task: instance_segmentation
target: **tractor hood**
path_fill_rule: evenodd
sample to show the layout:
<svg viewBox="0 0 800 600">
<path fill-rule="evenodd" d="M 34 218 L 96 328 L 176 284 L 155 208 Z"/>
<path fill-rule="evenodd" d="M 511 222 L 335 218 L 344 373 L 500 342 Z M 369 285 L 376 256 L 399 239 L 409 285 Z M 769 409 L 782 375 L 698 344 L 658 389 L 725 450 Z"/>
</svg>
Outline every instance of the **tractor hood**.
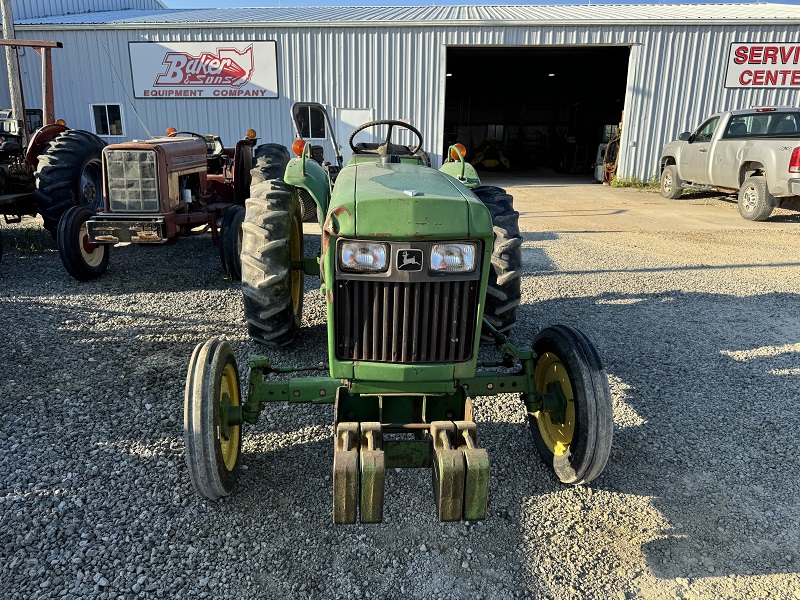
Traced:
<svg viewBox="0 0 800 600">
<path fill-rule="evenodd" d="M 394 163 L 363 162 L 349 165 L 338 176 L 331 204 L 331 213 L 337 217 L 339 235 L 361 238 L 398 239 L 456 239 L 492 237 L 491 219 L 488 211 L 473 193 L 452 177 L 433 169 L 410 163 Z"/>
</svg>

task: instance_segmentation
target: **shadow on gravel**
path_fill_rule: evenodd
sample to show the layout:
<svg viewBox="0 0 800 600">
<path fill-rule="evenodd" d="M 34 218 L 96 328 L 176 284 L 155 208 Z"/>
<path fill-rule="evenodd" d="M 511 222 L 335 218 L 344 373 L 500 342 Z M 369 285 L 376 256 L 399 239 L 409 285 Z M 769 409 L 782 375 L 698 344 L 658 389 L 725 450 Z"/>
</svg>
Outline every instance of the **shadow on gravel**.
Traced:
<svg viewBox="0 0 800 600">
<path fill-rule="evenodd" d="M 728 295 L 669 291 L 655 294 L 604 294 L 592 297 L 553 300 L 520 307 L 520 318 L 544 325 L 557 322 L 569 323 L 585 331 L 597 346 L 610 377 L 615 398 L 615 439 L 607 470 L 592 486 L 598 490 L 647 498 L 660 515 L 614 515 L 617 524 L 605 532 L 614 547 L 630 546 L 632 540 L 642 540 L 641 551 L 652 574 L 663 579 L 798 573 L 800 540 L 799 473 L 800 411 L 795 410 L 800 374 L 800 327 L 796 314 L 800 294 L 774 293 L 742 297 Z M 535 333 L 523 325 L 514 337 Z"/>
</svg>

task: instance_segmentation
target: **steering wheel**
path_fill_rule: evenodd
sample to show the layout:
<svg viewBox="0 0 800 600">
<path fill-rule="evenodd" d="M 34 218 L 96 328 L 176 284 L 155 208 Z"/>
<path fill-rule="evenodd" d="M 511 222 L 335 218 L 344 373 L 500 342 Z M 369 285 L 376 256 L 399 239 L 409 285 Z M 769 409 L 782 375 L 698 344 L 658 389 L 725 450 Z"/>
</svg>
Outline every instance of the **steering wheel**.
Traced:
<svg viewBox="0 0 800 600">
<path fill-rule="evenodd" d="M 422 134 L 414 127 L 404 122 L 397 120 L 376 120 L 362 124 L 353 131 L 348 141 L 350 147 L 353 152 L 359 154 L 376 154 L 381 155 L 392 154 L 393 145 L 391 143 L 392 130 L 396 126 L 405 128 L 412 132 L 416 137 L 419 143 L 414 147 L 409 149 L 409 154 L 416 154 L 421 148 L 423 141 Z M 385 141 L 376 150 L 360 148 L 356 148 L 353 143 L 354 137 L 360 132 L 368 128 L 379 125 L 389 125 Z"/>
<path fill-rule="evenodd" d="M 184 136 L 189 137 L 196 137 L 202 139 L 206 145 L 207 151 L 207 158 L 212 159 L 218 158 L 224 151 L 224 145 L 220 142 L 218 146 L 213 138 L 209 139 L 204 135 L 189 131 L 179 131 L 172 134 L 170 137 Z"/>
</svg>

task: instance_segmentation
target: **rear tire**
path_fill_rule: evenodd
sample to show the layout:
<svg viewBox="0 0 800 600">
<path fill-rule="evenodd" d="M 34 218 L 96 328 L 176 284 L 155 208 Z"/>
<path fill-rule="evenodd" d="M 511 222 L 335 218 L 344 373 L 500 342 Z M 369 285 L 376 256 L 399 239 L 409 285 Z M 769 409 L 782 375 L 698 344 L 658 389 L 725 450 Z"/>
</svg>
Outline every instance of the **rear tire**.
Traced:
<svg viewBox="0 0 800 600">
<path fill-rule="evenodd" d="M 768 190 L 765 176 L 751 176 L 744 181 L 738 195 L 738 207 L 740 215 L 745 219 L 751 221 L 762 221 L 767 219 L 772 213 L 774 209 L 774 197 Z"/>
<path fill-rule="evenodd" d="M 219 248 L 222 267 L 226 277 L 233 281 L 241 281 L 241 275 L 242 224 L 245 218 L 245 208 L 241 206 L 235 205 L 228 209 L 223 219 L 220 237 L 220 244 Z"/>
<path fill-rule="evenodd" d="M 94 211 L 84 206 L 76 206 L 70 208 L 64 213 L 59 222 L 57 232 L 57 239 L 60 257 L 68 273 L 78 281 L 87 281 L 99 278 L 106 271 L 109 260 L 109 245 L 89 243 L 86 222 L 91 217 L 95 215 Z"/>
<path fill-rule="evenodd" d="M 250 337 L 255 341 L 270 346 L 283 346 L 295 340 L 301 325 L 304 271 L 292 269 L 291 262 L 303 260 L 303 231 L 299 205 L 292 187 L 280 181 L 265 181 L 252 189 L 252 197 L 247 200 L 245 218 L 242 228 L 242 285 L 244 301 L 244 311 Z"/>
<path fill-rule="evenodd" d="M 673 199 L 679 198 L 683 192 L 683 180 L 679 177 L 677 167 L 674 165 L 667 165 L 664 169 L 661 175 L 661 184 L 660 188 L 661 194 L 664 198 Z"/>
<path fill-rule="evenodd" d="M 519 213 L 513 209 L 513 197 L 500 188 L 493 186 L 478 186 L 472 190 L 489 210 L 492 216 L 494 236 L 493 249 L 484 312 L 484 318 L 500 333 L 507 335 L 516 323 L 517 317 L 517 309 L 521 301 L 521 285 L 522 263 L 521 249 L 522 241 L 519 231 Z M 495 335 L 484 329 L 481 333 L 481 341 L 493 343 Z"/>
<path fill-rule="evenodd" d="M 251 190 L 257 185 L 264 181 L 277 179 L 283 180 L 286 167 L 290 159 L 290 155 L 288 149 L 283 145 L 272 143 L 260 145 L 254 149 L 253 156 L 253 163 L 254 167 L 251 170 Z"/>
<path fill-rule="evenodd" d="M 60 218 L 71 206 L 85 206 L 97 212 L 103 207 L 102 182 L 102 150 L 107 144 L 98 137 L 88 132 L 79 130 L 67 130 L 57 135 L 47 146 L 43 154 L 39 156 L 37 168 L 35 172 L 36 188 L 34 192 L 39 213 L 43 218 L 44 226 L 55 238 Z"/>
<path fill-rule="evenodd" d="M 190 360 L 185 388 L 184 411 L 184 421 L 185 457 L 191 482 L 196 492 L 204 498 L 215 500 L 232 492 L 239 475 L 241 460 L 241 425 L 228 426 L 222 417 L 227 406 L 235 407 L 241 405 L 241 389 L 237 365 L 229 342 L 215 338 L 196 346 Z"/>
<path fill-rule="evenodd" d="M 545 463 L 552 467 L 556 475 L 562 483 L 571 484 L 587 483 L 601 474 L 610 455 L 613 433 L 613 418 L 612 403 L 607 377 L 595 348 L 583 333 L 570 327 L 559 325 L 541 331 L 532 345 L 536 355 L 534 371 L 534 384 L 539 393 L 547 393 L 547 385 L 558 381 L 567 400 L 566 421 L 562 424 L 554 423 L 548 412 L 529 413 L 529 420 L 536 447 Z"/>
</svg>

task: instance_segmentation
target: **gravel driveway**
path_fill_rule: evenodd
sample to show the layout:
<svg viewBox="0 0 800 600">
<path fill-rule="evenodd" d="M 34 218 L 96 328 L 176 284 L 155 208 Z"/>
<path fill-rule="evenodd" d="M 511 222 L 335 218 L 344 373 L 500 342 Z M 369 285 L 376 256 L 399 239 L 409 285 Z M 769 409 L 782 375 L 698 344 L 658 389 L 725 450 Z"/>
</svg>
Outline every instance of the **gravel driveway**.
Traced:
<svg viewBox="0 0 800 600">
<path fill-rule="evenodd" d="M 519 399 L 513 395 L 478 400 L 476 413 L 482 445 L 489 449 L 492 469 L 488 520 L 481 523 L 438 524 L 427 471 L 392 471 L 387 477 L 385 522 L 380 525 L 332 526 L 330 512 L 332 406 L 267 406 L 258 425 L 245 428 L 243 477 L 234 495 L 214 504 L 195 497 L 185 468 L 182 432 L 183 388 L 189 356 L 196 343 L 220 334 L 231 341 L 241 367 L 251 353 L 262 352 L 281 365 L 307 365 L 326 360 L 324 308 L 316 280 L 307 277 L 305 330 L 299 342 L 284 351 L 264 350 L 247 340 L 239 291 L 221 277 L 218 254 L 207 237 L 188 238 L 171 247 L 114 249 L 106 277 L 83 285 L 66 275 L 54 246 L 36 220 L 3 228 L 6 252 L 0 265 L 0 313 L 4 334 L 0 347 L 2 419 L 0 445 L 0 596 L 10 599 L 63 598 L 800 598 L 800 408 L 800 219 L 781 210 L 766 224 L 742 221 L 734 204 L 712 196 L 668 201 L 653 193 L 612 189 L 565 180 L 506 180 L 523 217 L 525 273 L 520 321 L 512 340 L 522 344 L 547 324 L 566 323 L 586 331 L 604 359 L 615 403 L 614 447 L 605 474 L 586 487 L 563 488 L 538 459 Z M 307 249 L 317 249 L 319 239 L 307 229 Z"/>
</svg>

